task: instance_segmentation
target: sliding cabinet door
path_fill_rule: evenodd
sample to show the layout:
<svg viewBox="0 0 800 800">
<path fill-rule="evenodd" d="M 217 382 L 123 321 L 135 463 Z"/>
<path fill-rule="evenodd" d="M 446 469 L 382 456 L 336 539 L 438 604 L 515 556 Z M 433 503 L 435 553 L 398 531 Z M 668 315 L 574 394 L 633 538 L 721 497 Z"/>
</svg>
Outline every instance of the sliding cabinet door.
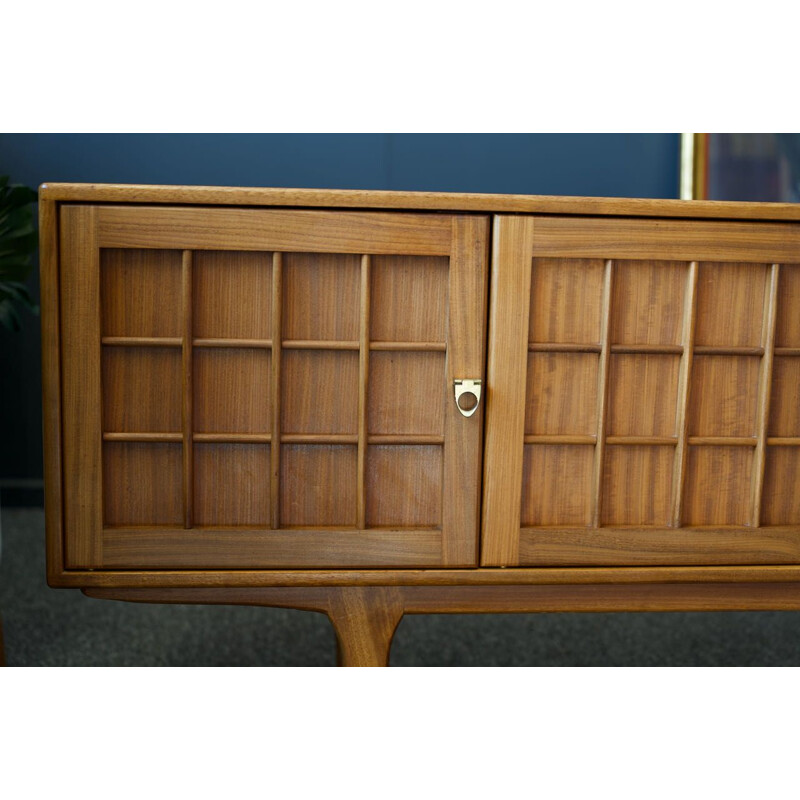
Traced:
<svg viewBox="0 0 800 800">
<path fill-rule="evenodd" d="M 507 216 L 496 218 L 492 274 L 482 561 L 483 565 L 778 564 L 800 561 L 800 225 L 778 224 Z"/>
<path fill-rule="evenodd" d="M 487 217 L 334 211 L 66 206 L 60 212 L 66 562 L 68 568 L 262 568 L 475 565 L 477 558 L 483 407 L 467 418 L 456 408 L 453 385 L 459 378 L 480 378 L 484 356 L 488 234 Z"/>
</svg>

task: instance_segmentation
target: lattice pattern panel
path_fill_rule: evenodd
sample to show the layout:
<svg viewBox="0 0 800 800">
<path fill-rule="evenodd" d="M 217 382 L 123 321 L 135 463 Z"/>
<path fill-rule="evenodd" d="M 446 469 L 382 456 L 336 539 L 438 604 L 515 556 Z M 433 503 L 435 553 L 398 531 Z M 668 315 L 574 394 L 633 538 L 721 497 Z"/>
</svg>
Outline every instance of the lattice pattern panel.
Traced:
<svg viewBox="0 0 800 800">
<path fill-rule="evenodd" d="M 532 268 L 521 518 L 522 527 L 749 527 L 800 524 L 800 503 L 796 489 L 800 463 L 800 264 L 534 258 Z"/>
<path fill-rule="evenodd" d="M 101 250 L 103 513 L 105 526 L 152 526 L 280 528 L 442 528 L 442 508 L 449 258 L 445 257 L 258 252 L 105 249 Z"/>
</svg>

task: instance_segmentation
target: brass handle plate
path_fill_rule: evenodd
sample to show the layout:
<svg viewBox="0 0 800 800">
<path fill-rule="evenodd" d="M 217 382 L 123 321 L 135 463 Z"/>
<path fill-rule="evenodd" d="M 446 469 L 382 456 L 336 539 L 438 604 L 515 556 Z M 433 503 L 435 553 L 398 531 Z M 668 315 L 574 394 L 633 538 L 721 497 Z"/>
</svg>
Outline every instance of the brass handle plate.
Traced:
<svg viewBox="0 0 800 800">
<path fill-rule="evenodd" d="M 465 417 L 469 417 L 473 415 L 479 406 L 481 394 L 481 388 L 482 382 L 478 379 L 455 379 L 454 386 L 455 401 L 459 411 Z"/>
</svg>

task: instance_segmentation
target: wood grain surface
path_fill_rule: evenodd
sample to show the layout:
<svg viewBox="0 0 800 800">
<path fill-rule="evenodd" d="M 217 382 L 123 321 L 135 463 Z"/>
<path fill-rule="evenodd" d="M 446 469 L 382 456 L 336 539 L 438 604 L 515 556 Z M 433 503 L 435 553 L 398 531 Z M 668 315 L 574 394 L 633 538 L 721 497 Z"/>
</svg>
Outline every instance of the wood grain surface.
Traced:
<svg viewBox="0 0 800 800">
<path fill-rule="evenodd" d="M 365 471 L 366 492 L 365 527 L 396 527 L 403 526 L 440 528 L 442 524 L 443 504 L 443 448 L 439 446 L 415 446 L 380 445 L 367 447 Z"/>
<path fill-rule="evenodd" d="M 696 356 L 693 360 L 690 391 L 692 399 L 689 408 L 689 436 L 755 436 L 760 358 L 756 357 Z"/>
<path fill-rule="evenodd" d="M 315 253 L 288 253 L 283 256 L 283 326 L 282 339 L 287 340 L 334 340 L 359 342 L 360 255 L 350 255 Z"/>
<path fill-rule="evenodd" d="M 377 568 L 355 569 L 350 568 L 246 569 L 161 569 L 156 572 L 140 569 L 122 568 L 111 570 L 63 570 L 49 578 L 50 585 L 68 587 L 119 587 L 156 589 L 191 588 L 228 588 L 380 586 L 422 585 L 445 586 L 526 585 L 578 585 L 700 583 L 754 584 L 800 582 L 800 565 L 773 564 L 769 565 L 738 565 L 624 566 L 484 568 Z M 789 535 L 791 526 L 773 529 Z"/>
<path fill-rule="evenodd" d="M 520 524 L 524 526 L 572 525 L 577 526 L 590 524 L 592 511 L 594 456 L 594 447 L 567 445 L 525 445 L 523 454 L 522 493 Z"/>
<path fill-rule="evenodd" d="M 528 528 L 522 530 L 520 541 L 520 564 L 525 565 L 557 567 L 562 566 L 598 566 L 625 565 L 632 566 L 755 565 L 797 564 L 800 559 L 800 538 L 795 527 L 746 528 L 729 526 L 716 528 L 621 527 L 601 531 L 584 528 Z M 744 490 L 743 518 L 746 518 L 749 477 L 748 470 Z"/>
<path fill-rule="evenodd" d="M 271 518 L 270 505 L 270 445 L 247 443 L 199 443 L 194 446 L 193 473 L 193 522 L 196 527 L 221 525 L 238 526 L 268 526 Z"/>
<path fill-rule="evenodd" d="M 779 554 L 771 544 L 772 530 L 751 538 L 710 536 L 706 530 L 727 526 L 750 532 L 764 525 L 790 525 L 797 517 L 789 492 L 780 490 L 778 478 L 797 484 L 788 474 L 794 458 L 798 404 L 794 321 L 781 306 L 796 302 L 792 266 L 783 282 L 780 263 L 770 260 L 770 253 L 800 255 L 796 230 L 772 225 L 552 217 L 532 219 L 530 304 L 526 361 L 519 358 L 491 385 L 492 393 L 507 392 L 526 374 L 525 433 L 511 433 L 511 414 L 495 423 L 508 434 L 503 447 L 510 454 L 524 441 L 521 506 L 516 535 L 510 528 L 500 538 L 507 553 L 515 551 L 514 536 L 520 539 L 519 561 L 491 560 L 494 515 L 485 513 L 483 564 L 595 564 L 676 563 L 726 563 L 731 549 L 742 548 L 734 562 L 787 563 L 797 558 L 790 531 L 782 534 Z M 502 483 L 510 494 L 519 480 L 508 455 L 485 480 L 485 503 Z M 506 324 L 507 314 L 497 326 L 516 333 L 516 341 L 503 341 L 503 355 L 496 355 L 490 338 L 490 376 L 493 358 L 506 359 L 521 343 L 524 326 Z M 593 445 L 594 465 L 587 486 L 587 455 Z M 498 435 L 489 419 L 487 445 Z M 498 276 L 512 258 L 507 255 L 496 268 Z M 773 457 L 778 446 L 787 454 Z M 674 529 L 674 547 L 667 543 Z"/>
<path fill-rule="evenodd" d="M 606 432 L 608 436 L 674 436 L 675 432 L 680 358 L 672 355 L 644 355 L 612 354 L 610 358 Z"/>
<path fill-rule="evenodd" d="M 754 609 L 796 610 L 800 608 L 800 583 L 739 584 L 687 583 L 679 584 L 588 585 L 374 586 L 239 589 L 235 588 L 155 589 L 141 588 L 83 589 L 89 597 L 136 602 L 226 604 L 285 607 L 327 613 L 336 634 L 338 662 L 339 666 L 388 666 L 393 635 L 403 615 L 425 613 L 528 612 L 685 611 L 712 611 Z"/>
<path fill-rule="evenodd" d="M 104 347 L 102 353 L 102 417 L 104 430 L 111 432 L 180 432 L 182 428 L 182 402 L 183 395 L 181 350 L 173 348 Z M 135 393 L 136 401 L 132 402 L 132 389 Z"/>
<path fill-rule="evenodd" d="M 100 308 L 102 317 L 101 328 L 103 337 L 146 337 L 161 338 L 182 336 L 182 290 L 181 267 L 182 255 L 180 250 L 153 250 L 149 249 L 129 250 L 105 248 L 100 251 L 100 273 L 101 291 Z"/>
<path fill-rule="evenodd" d="M 193 335 L 198 338 L 255 340 L 270 339 L 272 335 L 271 314 L 271 286 L 272 254 L 268 252 L 229 251 L 200 251 L 192 254 L 193 264 L 193 299 L 192 303 L 193 321 Z"/>
<path fill-rule="evenodd" d="M 603 497 L 601 519 L 604 526 L 651 525 L 669 525 L 669 518 L 674 450 L 668 446 L 628 446 L 610 446 L 606 448 L 603 475 Z M 643 486 L 647 486 L 647 491 L 642 491 Z"/>
<path fill-rule="evenodd" d="M 610 218 L 582 219 L 578 225 L 572 217 L 542 217 L 536 227 L 534 247 L 537 257 L 593 258 L 616 259 L 727 262 L 751 262 L 770 263 L 797 260 L 800 243 L 800 227 L 791 224 L 765 223 L 683 221 Z"/>
<path fill-rule="evenodd" d="M 105 524 L 110 526 L 161 525 L 183 524 L 184 517 L 183 502 L 181 447 L 178 443 L 103 442 L 103 517 Z"/>
<path fill-rule="evenodd" d="M 541 258 L 536 257 L 533 261 L 530 292 L 529 330 L 531 342 L 599 344 L 601 332 L 601 304 L 604 267 L 604 262 L 598 259 Z M 580 309 L 580 313 L 573 313 L 576 308 Z"/>
<path fill-rule="evenodd" d="M 377 529 L 365 532 L 354 529 L 338 529 L 334 527 L 315 529 L 307 523 L 297 529 L 289 528 L 276 531 L 243 527 L 222 529 L 214 528 L 189 531 L 177 527 L 139 528 L 107 528 L 102 532 L 105 564 L 108 569 L 226 569 L 257 568 L 270 569 L 381 567 L 388 563 L 398 567 L 422 567 L 439 563 L 441 556 L 441 533 L 435 530 Z M 291 516 L 284 519 L 282 510 L 282 518 L 287 525 L 291 522 Z M 313 507 L 307 505 L 305 513 L 309 515 Z"/>
<path fill-rule="evenodd" d="M 665 345 L 682 343 L 680 338 L 687 265 L 682 262 L 630 260 L 618 262 L 615 276 L 613 297 L 611 303 L 615 311 L 611 324 L 611 343 Z"/>
<path fill-rule="evenodd" d="M 403 613 L 538 612 L 672 611 L 757 610 L 797 610 L 800 606 L 800 583 L 790 580 L 740 584 L 721 581 L 706 582 L 689 580 L 667 583 L 639 581 L 619 584 L 581 584 L 577 585 L 503 582 L 497 585 L 375 585 L 376 596 L 370 597 L 369 604 L 378 608 L 387 604 Z M 88 596 L 134 602 L 189 603 L 275 606 L 327 612 L 331 605 L 347 595 L 368 596 L 362 587 L 344 585 L 340 587 L 266 587 L 242 588 L 222 587 L 161 589 L 147 587 L 91 588 L 84 591 Z"/>
<path fill-rule="evenodd" d="M 131 185 L 120 184 L 62 183 L 53 182 L 40 185 L 40 198 L 50 201 L 102 203 L 141 203 L 210 205 L 357 208 L 475 212 L 519 214 L 559 214 L 731 219 L 764 220 L 800 220 L 800 207 L 791 203 L 741 202 L 627 198 L 598 198 L 466 193 L 418 192 L 227 187 Z"/>
<path fill-rule="evenodd" d="M 60 316 L 62 328 L 62 364 L 63 456 L 65 555 L 65 566 L 69 568 L 89 568 L 102 566 L 102 473 L 103 469 L 101 429 L 101 362 L 100 261 L 96 235 L 96 208 L 83 206 L 62 208 L 60 214 Z"/>
<path fill-rule="evenodd" d="M 54 584 L 217 585 L 276 583 L 503 583 L 509 580 L 620 581 L 639 564 L 688 585 L 688 570 L 720 564 L 718 571 L 696 573 L 701 581 L 779 581 L 799 559 L 797 470 L 799 461 L 800 236 L 798 208 L 786 206 L 395 193 L 153 188 L 53 186 L 43 190 L 43 320 L 48 477 L 57 487 L 49 502 L 49 578 Z M 352 595 L 325 595 L 324 608 L 357 620 L 348 636 L 365 652 L 392 626 L 372 623 L 398 599 L 380 591 L 369 602 Z M 462 418 L 452 398 L 453 379 L 483 377 L 486 418 L 484 464 L 482 404 L 474 418 Z M 680 593 L 633 596 L 587 589 L 586 602 L 679 603 Z M 484 376 L 489 239 L 493 246 L 488 373 Z M 448 209 L 497 213 L 492 238 L 488 217 L 429 213 Z M 449 599 L 420 591 L 419 606 L 448 608 Z M 474 568 L 479 559 L 486 566 L 550 568 L 542 573 Z M 511 595 L 488 594 L 480 601 L 499 610 Z M 721 603 L 754 598 L 736 588 Z M 119 204 L 72 206 L 69 201 Z"/>
<path fill-rule="evenodd" d="M 445 342 L 448 319 L 448 284 L 449 266 L 448 259 L 439 257 L 375 256 L 372 261 L 371 299 L 370 338 L 373 342 Z M 415 309 L 425 308 L 425 314 L 415 313 Z"/>
<path fill-rule="evenodd" d="M 572 353 L 529 353 L 527 363 L 527 376 L 525 410 L 525 435 L 554 434 L 595 434 L 597 426 L 598 356 L 594 354 Z"/>
<path fill-rule="evenodd" d="M 451 219 L 447 216 L 342 211 L 220 208 L 213 210 L 213 225 L 209 226 L 209 209 L 188 207 L 101 206 L 97 208 L 98 240 L 101 247 L 233 250 L 332 253 L 423 255 L 449 255 L 451 243 Z"/>
<path fill-rule="evenodd" d="M 377 352 L 370 356 L 369 397 L 367 425 L 370 434 L 419 434 L 442 435 L 444 431 L 447 386 L 444 354 L 424 352 Z"/>
<path fill-rule="evenodd" d="M 695 345 L 740 346 L 751 346 L 760 347 L 762 343 L 762 325 L 767 273 L 766 264 L 736 263 L 706 263 L 700 263 L 697 287 L 697 318 L 695 336 Z"/>
<path fill-rule="evenodd" d="M 210 349 L 195 347 L 192 369 L 193 430 L 200 433 L 266 433 L 271 431 L 272 396 L 271 385 L 271 352 L 259 349 Z"/>
<path fill-rule="evenodd" d="M 46 536 L 46 559 L 48 580 L 54 580 L 64 567 L 63 488 L 62 457 L 62 384 L 61 380 L 59 251 L 58 212 L 55 202 L 39 198 L 39 254 L 42 378 L 44 503 Z"/>
<path fill-rule="evenodd" d="M 517 564 L 524 453 L 526 376 L 523 366 L 527 363 L 527 346 L 531 306 L 530 301 L 534 221 L 530 218 L 511 216 L 496 216 L 494 220 L 489 317 L 483 499 L 482 520 L 481 565 L 513 565 Z"/>
<path fill-rule="evenodd" d="M 486 403 L 486 355 L 489 266 L 490 220 L 487 216 L 460 215 L 453 217 L 450 266 L 448 277 L 447 332 L 444 396 L 444 442 L 442 486 L 442 565 L 447 566 L 477 566 L 479 553 L 484 417 Z M 455 379 L 480 379 L 483 387 L 482 398 L 472 416 L 464 417 L 455 405 Z"/>
</svg>

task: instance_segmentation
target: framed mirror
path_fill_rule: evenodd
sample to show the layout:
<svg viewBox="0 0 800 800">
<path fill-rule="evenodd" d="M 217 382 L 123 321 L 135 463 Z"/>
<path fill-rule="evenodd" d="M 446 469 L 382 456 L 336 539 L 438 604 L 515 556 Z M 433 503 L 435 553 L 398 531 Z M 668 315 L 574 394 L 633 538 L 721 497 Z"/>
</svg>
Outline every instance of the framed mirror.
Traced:
<svg viewBox="0 0 800 800">
<path fill-rule="evenodd" d="M 800 202 L 800 133 L 690 133 L 681 135 L 681 178 L 680 199 L 696 199 L 777 202 Z"/>
</svg>

